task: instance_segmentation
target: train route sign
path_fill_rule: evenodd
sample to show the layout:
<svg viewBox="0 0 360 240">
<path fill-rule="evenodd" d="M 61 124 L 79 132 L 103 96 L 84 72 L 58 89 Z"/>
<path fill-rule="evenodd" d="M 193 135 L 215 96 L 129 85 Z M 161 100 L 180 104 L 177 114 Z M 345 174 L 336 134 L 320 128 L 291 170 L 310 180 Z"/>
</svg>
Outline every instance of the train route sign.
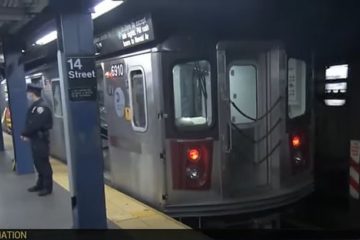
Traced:
<svg viewBox="0 0 360 240">
<path fill-rule="evenodd" d="M 100 53 L 104 54 L 129 48 L 155 40 L 154 28 L 152 18 L 150 14 L 132 20 L 107 32 L 100 35 L 95 38 L 95 42 L 98 49 Z"/>
<path fill-rule="evenodd" d="M 70 101 L 97 101 L 97 84 L 96 73 L 95 58 L 90 56 L 88 57 L 67 57 L 66 62 L 66 68 L 67 72 L 68 84 L 69 97 Z"/>
</svg>

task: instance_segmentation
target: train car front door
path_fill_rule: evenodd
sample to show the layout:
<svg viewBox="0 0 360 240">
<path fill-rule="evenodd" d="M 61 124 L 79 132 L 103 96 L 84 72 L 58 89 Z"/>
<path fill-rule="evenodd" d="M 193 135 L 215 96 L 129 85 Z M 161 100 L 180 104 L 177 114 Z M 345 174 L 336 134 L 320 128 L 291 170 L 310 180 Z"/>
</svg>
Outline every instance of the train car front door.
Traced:
<svg viewBox="0 0 360 240">
<path fill-rule="evenodd" d="M 268 103 L 270 83 L 269 80 L 269 72 L 271 59 L 269 53 L 271 52 L 272 44 L 263 42 L 219 42 L 217 46 L 218 76 L 219 106 L 219 129 L 221 145 L 222 159 L 222 184 L 223 196 L 226 198 L 240 198 L 246 196 L 250 196 L 259 192 L 268 187 L 270 183 L 270 168 L 267 156 L 269 152 L 267 132 L 268 132 Z"/>
</svg>

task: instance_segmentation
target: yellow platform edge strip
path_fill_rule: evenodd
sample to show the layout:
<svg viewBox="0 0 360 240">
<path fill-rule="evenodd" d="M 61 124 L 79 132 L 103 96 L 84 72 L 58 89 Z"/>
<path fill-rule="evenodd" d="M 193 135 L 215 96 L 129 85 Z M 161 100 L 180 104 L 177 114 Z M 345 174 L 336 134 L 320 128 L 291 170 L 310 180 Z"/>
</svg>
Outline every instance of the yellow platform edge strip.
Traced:
<svg viewBox="0 0 360 240">
<path fill-rule="evenodd" d="M 137 228 L 146 229 L 190 229 L 189 227 L 181 223 L 159 211 L 154 209 L 135 199 L 105 184 L 106 211 L 108 219 L 121 228 L 128 229 L 139 229 Z M 51 158 L 51 164 L 53 168 L 53 177 L 55 182 L 68 191 L 69 191 L 69 184 L 67 166 L 58 160 Z"/>
<path fill-rule="evenodd" d="M 123 229 L 191 229 L 188 226 L 145 204 L 105 184 L 105 194 L 107 218 L 114 224 Z M 54 158 L 51 158 L 51 163 L 53 170 L 53 178 L 56 183 L 69 192 L 69 182 L 67 166 L 62 162 Z M 7 151 L 12 151 L 12 140 L 10 135 L 4 133 L 4 140 Z"/>
</svg>

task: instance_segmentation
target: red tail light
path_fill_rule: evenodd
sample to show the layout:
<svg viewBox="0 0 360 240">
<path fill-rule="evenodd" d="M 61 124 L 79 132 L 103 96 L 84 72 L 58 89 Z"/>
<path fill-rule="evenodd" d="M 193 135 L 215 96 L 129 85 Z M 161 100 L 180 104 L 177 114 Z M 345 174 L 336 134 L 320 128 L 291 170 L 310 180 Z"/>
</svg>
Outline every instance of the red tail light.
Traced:
<svg viewBox="0 0 360 240">
<path fill-rule="evenodd" d="M 197 162 L 200 158 L 200 153 L 198 149 L 192 148 L 194 149 L 189 149 L 188 152 L 188 160 L 192 162 Z"/>
<path fill-rule="evenodd" d="M 171 142 L 172 169 L 173 189 L 204 190 L 210 189 L 211 181 L 212 151 L 213 146 L 212 140 L 201 140 L 197 141 L 191 140 L 185 141 L 175 140 Z"/>
<path fill-rule="evenodd" d="M 298 148 L 300 147 L 302 143 L 301 139 L 299 135 L 294 135 L 293 137 L 292 135 L 291 143 L 293 148 Z"/>
</svg>

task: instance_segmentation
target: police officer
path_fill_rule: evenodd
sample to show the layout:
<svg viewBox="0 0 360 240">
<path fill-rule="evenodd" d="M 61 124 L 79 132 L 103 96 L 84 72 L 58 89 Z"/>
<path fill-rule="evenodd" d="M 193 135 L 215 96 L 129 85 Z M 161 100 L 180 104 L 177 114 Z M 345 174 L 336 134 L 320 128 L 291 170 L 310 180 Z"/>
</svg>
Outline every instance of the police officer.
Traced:
<svg viewBox="0 0 360 240">
<path fill-rule="evenodd" d="M 28 99 L 31 103 L 27 113 L 25 127 L 21 137 L 23 141 L 30 141 L 33 158 L 35 167 L 38 173 L 38 178 L 35 186 L 28 189 L 29 192 L 39 192 L 38 196 L 45 196 L 52 193 L 53 182 L 52 179 L 52 170 L 49 159 L 49 131 L 52 127 L 53 122 L 51 110 L 41 97 L 41 92 L 42 88 L 33 84 L 29 84 L 27 87 L 27 95 Z"/>
</svg>

